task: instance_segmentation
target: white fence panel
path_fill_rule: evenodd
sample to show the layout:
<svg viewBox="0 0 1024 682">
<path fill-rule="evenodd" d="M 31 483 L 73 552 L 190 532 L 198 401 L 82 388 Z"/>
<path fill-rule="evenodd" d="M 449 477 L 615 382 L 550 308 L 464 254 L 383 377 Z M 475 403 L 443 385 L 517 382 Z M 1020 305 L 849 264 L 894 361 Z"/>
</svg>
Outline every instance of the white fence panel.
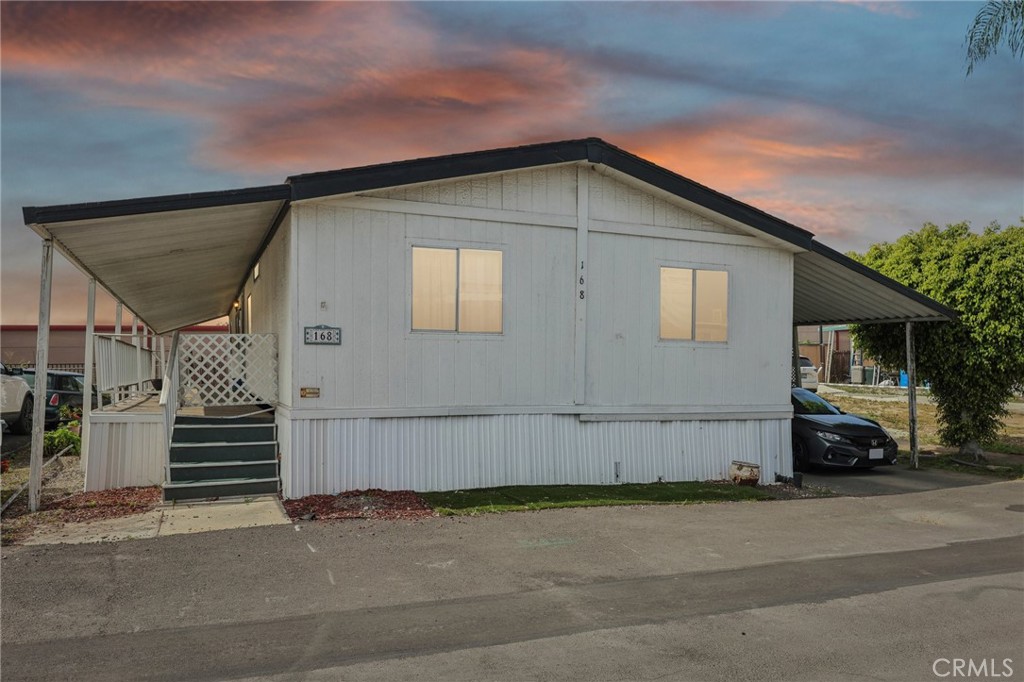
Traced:
<svg viewBox="0 0 1024 682">
<path fill-rule="evenodd" d="M 186 334 L 180 336 L 177 360 L 179 371 L 179 403 L 183 406 L 224 406 L 231 405 L 276 404 L 278 399 L 278 376 L 277 337 L 273 334 Z"/>
<path fill-rule="evenodd" d="M 159 413 L 145 414 L 101 413 L 94 411 L 90 425 L 90 440 L 89 459 L 86 465 L 85 491 L 94 491 L 129 486 L 145 486 L 160 485 L 164 479 L 164 465 L 166 446 L 163 416 Z"/>
</svg>

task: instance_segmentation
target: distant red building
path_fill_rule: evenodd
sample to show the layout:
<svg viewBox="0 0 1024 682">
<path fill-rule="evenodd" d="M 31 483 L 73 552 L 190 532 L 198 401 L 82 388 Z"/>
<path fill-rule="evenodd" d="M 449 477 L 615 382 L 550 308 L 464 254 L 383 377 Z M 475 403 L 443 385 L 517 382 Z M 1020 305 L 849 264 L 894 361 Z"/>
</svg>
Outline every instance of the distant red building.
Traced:
<svg viewBox="0 0 1024 682">
<path fill-rule="evenodd" d="M 84 365 L 85 343 L 85 325 L 51 325 L 50 330 L 49 365 L 53 367 L 80 367 Z M 32 365 L 35 361 L 37 332 L 37 325 L 0 325 L 0 361 L 8 365 Z M 226 324 L 188 327 L 185 331 L 196 333 L 227 333 L 228 329 Z M 115 329 L 113 325 L 96 325 L 96 333 L 113 334 Z M 122 326 L 122 333 L 131 334 L 131 322 Z"/>
</svg>

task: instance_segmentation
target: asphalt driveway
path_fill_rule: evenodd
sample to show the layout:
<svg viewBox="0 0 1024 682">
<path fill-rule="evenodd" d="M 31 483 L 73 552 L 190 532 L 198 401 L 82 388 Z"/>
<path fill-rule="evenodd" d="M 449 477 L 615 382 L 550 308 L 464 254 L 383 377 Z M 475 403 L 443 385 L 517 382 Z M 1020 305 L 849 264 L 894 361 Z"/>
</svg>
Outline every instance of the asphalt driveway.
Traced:
<svg viewBox="0 0 1024 682">
<path fill-rule="evenodd" d="M 982 475 L 974 475 L 935 469 L 912 470 L 901 464 L 893 466 L 879 467 L 869 470 L 833 469 L 816 468 L 810 472 L 804 473 L 804 484 L 828 488 L 840 495 L 859 497 L 919 492 L 988 484 L 1000 479 Z"/>
</svg>

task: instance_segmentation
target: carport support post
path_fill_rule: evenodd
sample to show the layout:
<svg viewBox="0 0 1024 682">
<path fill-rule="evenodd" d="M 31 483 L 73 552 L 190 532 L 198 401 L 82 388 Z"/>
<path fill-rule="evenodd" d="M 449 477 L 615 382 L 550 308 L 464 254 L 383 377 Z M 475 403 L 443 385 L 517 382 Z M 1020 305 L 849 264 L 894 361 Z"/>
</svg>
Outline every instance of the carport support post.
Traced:
<svg viewBox="0 0 1024 682">
<path fill-rule="evenodd" d="M 40 287 L 39 312 L 37 331 L 34 400 L 30 462 L 29 493 L 29 502 L 30 512 L 38 511 L 42 476 L 48 357 L 52 278 L 53 244 L 52 239 L 43 239 Z"/>
<path fill-rule="evenodd" d="M 120 337 L 122 333 L 123 327 L 122 323 L 123 317 L 123 304 L 119 299 L 116 303 L 115 312 L 115 342 L 121 341 Z M 120 384 L 113 389 L 111 397 L 113 402 L 120 402 L 122 395 L 122 390 Z"/>
<path fill-rule="evenodd" d="M 132 322 L 132 341 L 136 351 L 136 391 L 142 393 L 142 354 L 141 339 L 139 333 L 139 318 L 133 311 Z"/>
<path fill-rule="evenodd" d="M 793 366 L 794 386 L 798 388 L 802 388 L 802 375 L 799 358 L 799 351 L 798 328 L 795 324 L 793 327 L 793 354 L 792 358 L 793 362 Z"/>
<path fill-rule="evenodd" d="M 919 463 L 917 436 L 917 414 L 916 391 L 916 363 L 913 334 L 913 322 L 906 322 L 906 346 L 908 387 L 909 433 L 912 464 L 914 469 L 918 469 Z"/>
<path fill-rule="evenodd" d="M 84 380 L 81 431 L 81 454 L 80 463 L 81 469 L 85 472 L 88 462 L 90 426 L 94 377 L 94 349 L 96 281 L 94 277 L 88 280 L 87 312 L 84 365 Z"/>
</svg>

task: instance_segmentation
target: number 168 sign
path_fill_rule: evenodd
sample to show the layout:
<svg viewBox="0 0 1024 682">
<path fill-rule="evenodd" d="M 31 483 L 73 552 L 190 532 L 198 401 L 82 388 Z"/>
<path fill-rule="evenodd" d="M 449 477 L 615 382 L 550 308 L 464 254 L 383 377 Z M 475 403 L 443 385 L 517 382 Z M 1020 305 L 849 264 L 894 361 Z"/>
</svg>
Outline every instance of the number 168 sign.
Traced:
<svg viewBox="0 0 1024 682">
<path fill-rule="evenodd" d="M 323 325 L 304 328 L 304 343 L 308 345 L 341 345 L 341 329 L 337 327 L 330 327 Z"/>
</svg>

